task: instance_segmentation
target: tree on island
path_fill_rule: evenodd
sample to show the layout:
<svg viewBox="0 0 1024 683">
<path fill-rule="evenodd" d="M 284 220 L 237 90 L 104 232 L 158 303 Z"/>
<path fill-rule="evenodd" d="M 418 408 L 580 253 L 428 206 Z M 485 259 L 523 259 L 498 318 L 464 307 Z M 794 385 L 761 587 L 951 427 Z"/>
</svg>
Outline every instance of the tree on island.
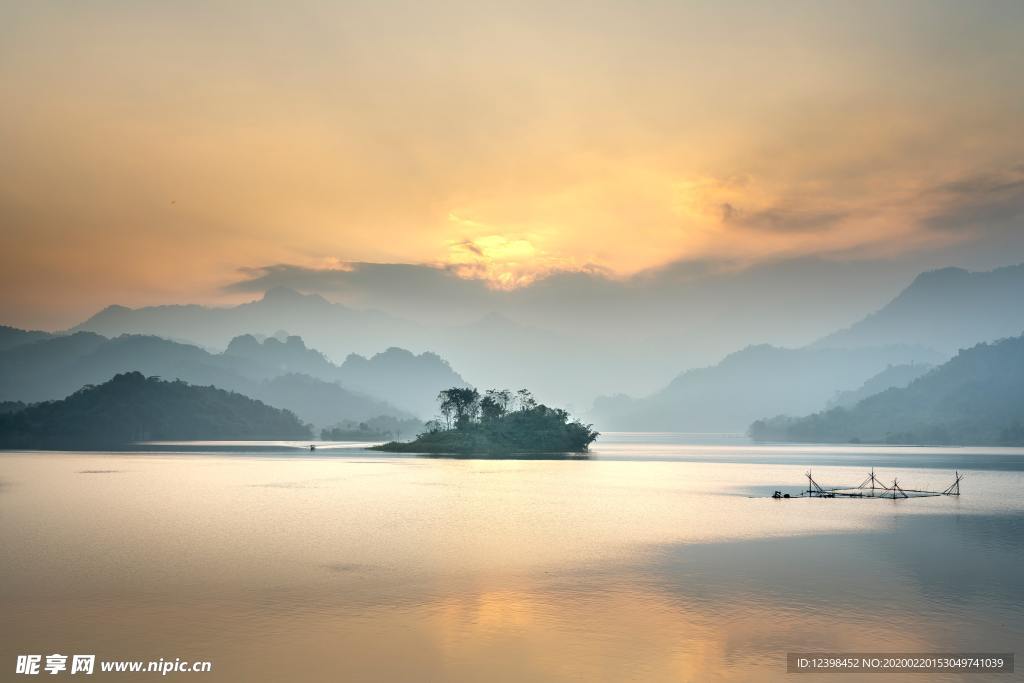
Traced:
<svg viewBox="0 0 1024 683">
<path fill-rule="evenodd" d="M 599 435 L 589 424 L 572 419 L 567 411 L 539 404 L 527 389 L 516 391 L 492 389 L 481 395 L 477 389 L 454 387 L 439 392 L 438 399 L 441 418 L 429 421 L 426 430 L 411 442 L 390 442 L 375 448 L 384 451 L 463 454 L 534 453 L 583 453 Z"/>
</svg>

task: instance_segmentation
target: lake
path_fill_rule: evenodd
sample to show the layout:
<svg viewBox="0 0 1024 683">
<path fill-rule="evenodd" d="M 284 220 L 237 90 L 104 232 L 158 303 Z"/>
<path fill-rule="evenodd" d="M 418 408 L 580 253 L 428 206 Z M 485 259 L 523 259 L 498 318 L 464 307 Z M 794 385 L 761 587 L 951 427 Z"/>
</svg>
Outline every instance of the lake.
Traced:
<svg viewBox="0 0 1024 683">
<path fill-rule="evenodd" d="M 0 647 L 6 681 L 19 654 L 94 653 L 98 660 L 210 660 L 213 672 L 170 674 L 171 679 L 242 681 L 711 681 L 785 680 L 787 651 L 917 652 L 1014 652 L 1024 639 L 1024 449 L 918 448 L 855 446 L 754 446 L 735 436 L 611 433 L 600 438 L 589 459 L 480 460 L 389 456 L 352 444 L 324 444 L 312 454 L 301 444 L 162 444 L 150 453 L 0 453 Z M 771 491 L 800 492 L 808 466 L 825 485 L 857 485 L 873 466 L 880 479 L 912 488 L 941 490 L 952 482 L 954 469 L 966 473 L 961 496 L 904 500 L 770 499 Z M 1008 680 L 1006 675 L 906 675 L 905 680 Z M 811 674 L 797 680 L 835 679 Z"/>
</svg>

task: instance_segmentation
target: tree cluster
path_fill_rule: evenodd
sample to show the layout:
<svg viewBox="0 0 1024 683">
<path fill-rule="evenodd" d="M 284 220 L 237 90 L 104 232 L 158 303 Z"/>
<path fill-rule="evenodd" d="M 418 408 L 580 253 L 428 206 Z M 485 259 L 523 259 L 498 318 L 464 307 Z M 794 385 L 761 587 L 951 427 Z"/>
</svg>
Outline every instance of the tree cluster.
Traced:
<svg viewBox="0 0 1024 683">
<path fill-rule="evenodd" d="M 411 443 L 391 442 L 380 447 L 382 450 L 437 453 L 479 453 L 483 454 L 531 452 L 559 452 L 576 453 L 585 452 L 598 435 L 591 426 L 572 419 L 567 411 L 539 404 L 528 390 L 491 389 L 482 394 L 474 388 L 453 387 L 439 392 L 438 398 L 440 417 L 427 423 L 427 429 Z"/>
</svg>

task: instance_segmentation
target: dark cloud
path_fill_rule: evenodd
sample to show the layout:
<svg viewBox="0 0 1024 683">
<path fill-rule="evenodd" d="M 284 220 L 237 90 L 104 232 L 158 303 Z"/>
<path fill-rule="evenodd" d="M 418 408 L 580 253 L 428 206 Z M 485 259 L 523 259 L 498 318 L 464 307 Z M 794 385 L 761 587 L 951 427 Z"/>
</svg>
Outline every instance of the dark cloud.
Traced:
<svg viewBox="0 0 1024 683">
<path fill-rule="evenodd" d="M 490 289 L 484 281 L 459 277 L 451 268 L 422 264 L 380 263 L 353 262 L 337 268 L 315 268 L 285 263 L 240 269 L 241 279 L 225 287 L 225 291 L 261 293 L 276 287 L 285 287 L 309 293 L 321 293 L 353 306 L 386 310 L 413 319 L 423 319 L 448 313 L 448 320 L 465 318 L 493 308 L 495 300 L 504 293 Z"/>
<path fill-rule="evenodd" d="M 978 174 L 940 185 L 927 193 L 937 200 L 940 207 L 924 220 L 925 226 L 934 230 L 953 231 L 997 231 L 1024 228 L 1024 166 L 1018 166 L 1003 173 Z"/>
<path fill-rule="evenodd" d="M 352 262 L 333 268 L 316 268 L 284 263 L 238 269 L 244 278 L 228 285 L 224 289 L 229 292 L 262 292 L 277 287 L 290 287 L 298 290 L 356 295 L 367 288 L 384 293 L 391 291 L 405 294 L 411 289 L 428 288 L 433 292 L 464 292 L 484 287 L 481 282 L 462 278 L 446 267 L 417 264 Z"/>
<path fill-rule="evenodd" d="M 849 216 L 847 212 L 835 210 L 811 210 L 788 206 L 784 206 L 750 212 L 741 209 L 730 203 L 722 203 L 721 208 L 721 221 L 729 225 L 767 232 L 811 232 L 828 230 Z"/>
<path fill-rule="evenodd" d="M 458 242 L 458 246 L 463 248 L 478 256 L 483 257 L 484 253 L 482 249 L 476 244 L 472 240 L 464 239 Z"/>
</svg>

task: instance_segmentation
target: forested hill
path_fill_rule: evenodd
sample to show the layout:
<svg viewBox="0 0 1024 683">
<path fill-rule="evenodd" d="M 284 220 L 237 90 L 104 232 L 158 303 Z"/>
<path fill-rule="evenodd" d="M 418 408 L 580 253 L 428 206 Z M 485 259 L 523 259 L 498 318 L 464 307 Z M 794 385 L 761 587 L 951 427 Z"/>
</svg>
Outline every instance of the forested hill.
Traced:
<svg viewBox="0 0 1024 683">
<path fill-rule="evenodd" d="M 957 356 L 903 388 L 893 388 L 862 400 L 851 408 L 837 408 L 800 418 L 782 416 L 755 422 L 750 429 L 751 437 L 760 440 L 807 442 L 851 442 L 917 444 L 1024 445 L 1024 337 L 1016 337 L 989 344 L 981 344 L 960 352 Z"/>
<path fill-rule="evenodd" d="M 243 395 L 211 387 L 194 386 L 180 381 L 164 381 L 133 372 L 117 375 L 99 386 L 87 386 L 62 400 L 35 404 L 18 411 L 0 415 L 0 448 L 87 448 L 124 446 L 138 441 L 163 440 L 305 439 L 311 437 L 311 429 L 289 411 L 273 408 Z"/>
<path fill-rule="evenodd" d="M 48 332 L 23 330 L 5 325 L 0 325 L 0 350 L 11 348 L 23 344 L 42 339 L 48 338 L 51 336 Z"/>
</svg>

